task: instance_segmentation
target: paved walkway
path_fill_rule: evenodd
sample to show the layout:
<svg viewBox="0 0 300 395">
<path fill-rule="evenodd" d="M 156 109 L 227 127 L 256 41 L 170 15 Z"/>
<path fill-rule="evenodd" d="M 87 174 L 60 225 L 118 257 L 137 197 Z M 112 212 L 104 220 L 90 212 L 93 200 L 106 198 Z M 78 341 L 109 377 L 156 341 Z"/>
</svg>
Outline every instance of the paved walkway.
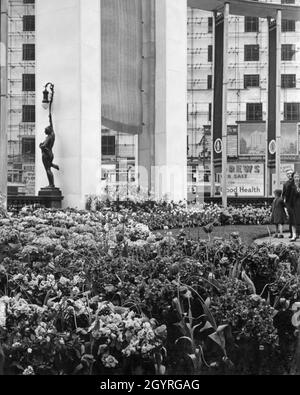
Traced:
<svg viewBox="0 0 300 395">
<path fill-rule="evenodd" d="M 294 245 L 299 246 L 300 248 L 300 239 L 299 239 L 295 242 L 291 242 L 289 238 L 289 233 L 285 233 L 283 239 L 278 239 L 273 237 L 273 235 L 270 237 L 258 238 L 260 239 L 255 240 L 255 244 L 256 242 L 259 246 L 260 245 L 264 243 L 269 243 L 277 245 L 281 244 Z"/>
</svg>

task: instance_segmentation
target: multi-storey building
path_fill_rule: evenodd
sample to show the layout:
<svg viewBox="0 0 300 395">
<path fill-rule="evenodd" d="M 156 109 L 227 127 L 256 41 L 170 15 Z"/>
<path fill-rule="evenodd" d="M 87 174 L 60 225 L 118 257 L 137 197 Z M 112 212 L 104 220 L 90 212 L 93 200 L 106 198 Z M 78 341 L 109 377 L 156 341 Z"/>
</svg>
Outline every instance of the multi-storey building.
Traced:
<svg viewBox="0 0 300 395">
<path fill-rule="evenodd" d="M 9 110 L 8 119 L 8 194 L 34 195 L 35 191 L 35 119 L 35 4 L 35 0 L 9 0 L 8 55 L 8 106 Z"/>
<path fill-rule="evenodd" d="M 268 98 L 268 21 L 264 19 L 231 15 L 229 21 L 229 40 L 228 63 L 229 80 L 228 91 L 228 150 L 229 164 L 245 164 L 256 163 L 264 167 L 266 149 L 265 144 Z M 34 194 L 35 141 L 35 0 L 9 0 L 9 38 L 8 59 L 9 65 L 8 78 L 9 108 L 8 131 L 8 178 L 9 194 Z M 198 192 L 203 192 L 204 183 L 206 192 L 210 192 L 211 174 L 211 142 L 213 111 L 214 59 L 214 21 L 212 13 L 194 9 L 188 9 L 188 168 L 189 198 L 193 199 Z M 282 101 L 281 105 L 282 119 L 282 163 L 300 169 L 299 153 L 300 93 L 300 60 L 299 56 L 300 22 L 282 20 Z M 104 185 L 135 180 L 134 168 L 137 162 L 137 138 L 108 130 L 102 129 L 102 180 Z M 300 5 L 300 0 L 281 0 L 284 3 Z M 218 189 L 219 176 L 217 173 L 216 184 Z M 280 0 L 267 1 L 275 3 Z"/>
<path fill-rule="evenodd" d="M 268 20 L 252 17 L 242 17 L 230 15 L 229 22 L 229 40 L 228 63 L 229 82 L 228 87 L 228 151 L 229 163 L 237 164 L 258 163 L 264 168 L 266 149 L 266 125 L 268 110 L 268 74 L 269 70 L 268 51 Z M 206 192 L 210 193 L 211 173 L 211 142 L 214 69 L 213 65 L 214 57 L 214 21 L 212 13 L 189 8 L 188 13 L 188 163 L 189 167 L 188 176 L 190 197 L 195 196 L 197 192 L 203 192 L 203 181 L 206 180 Z M 300 93 L 300 56 L 299 51 L 300 29 L 300 22 L 282 20 L 282 61 L 281 66 L 282 84 L 281 107 L 282 129 L 282 163 L 300 170 L 299 151 Z M 282 0 L 281 4 L 293 4 L 300 5 L 300 0 Z M 217 174 L 216 181 L 217 186 L 221 176 Z M 273 0 L 268 3 L 280 3 L 280 0 Z M 261 177 L 265 176 L 262 171 Z"/>
</svg>

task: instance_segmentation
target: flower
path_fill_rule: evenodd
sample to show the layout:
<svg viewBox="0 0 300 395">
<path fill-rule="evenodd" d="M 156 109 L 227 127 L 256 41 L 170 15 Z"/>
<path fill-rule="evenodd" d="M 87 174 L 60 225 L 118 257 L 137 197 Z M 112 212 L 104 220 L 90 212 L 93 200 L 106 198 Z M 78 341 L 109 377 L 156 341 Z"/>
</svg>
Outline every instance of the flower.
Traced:
<svg viewBox="0 0 300 395">
<path fill-rule="evenodd" d="M 115 368 L 119 363 L 117 359 L 111 355 L 107 354 L 104 354 L 101 359 L 101 360 L 103 364 L 106 368 Z"/>
<path fill-rule="evenodd" d="M 75 296 L 79 294 L 80 293 L 80 289 L 77 287 L 73 287 L 72 290 L 73 295 Z"/>
<path fill-rule="evenodd" d="M 22 344 L 19 342 L 15 342 L 12 346 L 13 349 L 17 349 L 22 347 Z"/>
<path fill-rule="evenodd" d="M 34 370 L 32 366 L 28 366 L 23 372 L 23 375 L 35 375 L 35 374 Z"/>
<path fill-rule="evenodd" d="M 0 327 L 5 328 L 6 326 L 6 304 L 3 299 L 2 297 L 0 300 Z"/>
</svg>

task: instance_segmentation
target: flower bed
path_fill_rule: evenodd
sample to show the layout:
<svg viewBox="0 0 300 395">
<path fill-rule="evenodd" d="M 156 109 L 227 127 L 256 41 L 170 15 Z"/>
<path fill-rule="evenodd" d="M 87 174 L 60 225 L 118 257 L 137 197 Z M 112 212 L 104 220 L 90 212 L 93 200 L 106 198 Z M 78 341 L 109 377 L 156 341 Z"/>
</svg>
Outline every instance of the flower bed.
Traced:
<svg viewBox="0 0 300 395">
<path fill-rule="evenodd" d="M 23 213 L 18 217 L 0 218 L 0 339 L 5 360 L 3 369 L 6 374 L 40 375 L 77 374 L 174 374 L 189 373 L 228 374 L 287 373 L 290 368 L 290 357 L 296 342 L 290 320 L 286 320 L 284 332 L 273 320 L 276 310 L 288 312 L 283 306 L 282 298 L 288 299 L 290 306 L 300 299 L 299 286 L 298 249 L 294 246 L 245 246 L 237 234 L 232 234 L 230 240 L 191 241 L 183 231 L 176 239 L 170 235 L 152 234 L 148 227 L 118 212 L 107 210 L 103 212 L 56 211 L 39 210 L 33 213 Z M 280 347 L 279 341 L 289 342 L 290 350 Z"/>
<path fill-rule="evenodd" d="M 103 200 L 97 197 L 89 197 L 87 201 L 87 209 L 96 212 L 104 212 L 107 210 L 112 210 L 135 219 L 135 221 L 147 225 L 152 231 L 166 229 L 177 229 L 189 227 L 201 227 L 212 223 L 216 226 L 223 225 L 265 225 L 270 224 L 271 212 L 270 207 L 263 207 L 259 208 L 249 205 L 237 208 L 231 206 L 226 210 L 217 205 L 204 204 L 199 206 L 187 206 L 184 204 L 177 204 L 170 202 L 162 201 L 146 200 L 133 201 L 135 200 L 122 201 Z"/>
</svg>

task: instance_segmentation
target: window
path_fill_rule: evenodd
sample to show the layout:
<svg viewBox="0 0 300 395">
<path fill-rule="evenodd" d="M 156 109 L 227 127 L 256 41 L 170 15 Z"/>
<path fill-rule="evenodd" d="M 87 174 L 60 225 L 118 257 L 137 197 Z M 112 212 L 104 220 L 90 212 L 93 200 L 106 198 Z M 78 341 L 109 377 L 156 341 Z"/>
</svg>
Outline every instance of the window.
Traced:
<svg viewBox="0 0 300 395">
<path fill-rule="evenodd" d="M 9 171 L 8 176 L 8 182 L 15 183 L 22 183 L 22 171 Z M 17 192 L 16 195 L 18 194 Z"/>
<path fill-rule="evenodd" d="M 245 32 L 259 32 L 259 18 L 257 17 L 245 17 Z"/>
<path fill-rule="evenodd" d="M 212 103 L 209 103 L 208 117 L 208 121 L 211 122 L 212 120 Z"/>
<path fill-rule="evenodd" d="M 22 155 L 29 155 L 34 156 L 35 154 L 35 139 L 33 138 L 23 138 L 22 141 Z"/>
<path fill-rule="evenodd" d="M 23 74 L 22 79 L 22 90 L 25 91 L 35 91 L 35 74 Z"/>
<path fill-rule="evenodd" d="M 282 75 L 281 76 L 281 87 L 284 88 L 296 88 L 296 75 L 294 74 L 284 74 Z"/>
<path fill-rule="evenodd" d="M 295 21 L 293 20 L 289 20 L 283 19 L 282 22 L 282 32 L 295 32 Z"/>
<path fill-rule="evenodd" d="M 115 144 L 116 146 L 115 140 L 115 136 L 102 136 L 102 155 L 113 156 L 115 155 L 116 149 Z"/>
<path fill-rule="evenodd" d="M 281 0 L 281 4 L 295 4 L 295 0 Z"/>
<path fill-rule="evenodd" d="M 208 33 L 213 33 L 213 19 L 214 18 L 210 17 L 208 19 Z"/>
<path fill-rule="evenodd" d="M 23 60 L 26 61 L 34 61 L 35 59 L 35 44 L 23 44 Z"/>
<path fill-rule="evenodd" d="M 22 110 L 22 122 L 29 122 L 34 123 L 35 121 L 35 106 L 33 105 L 23 105 Z"/>
<path fill-rule="evenodd" d="M 300 121 L 300 103 L 285 103 L 284 106 L 284 120 L 287 121 Z"/>
<path fill-rule="evenodd" d="M 212 89 L 212 75 L 208 75 L 207 80 L 207 89 L 210 90 Z"/>
<path fill-rule="evenodd" d="M 249 121 L 262 121 L 262 112 L 263 106 L 262 108 L 262 103 L 247 103 L 246 114 L 246 120 Z"/>
<path fill-rule="evenodd" d="M 35 16 L 33 15 L 24 15 L 23 18 L 23 31 L 35 31 Z"/>
<path fill-rule="evenodd" d="M 35 0 L 23 0 L 23 3 L 26 4 L 34 4 L 35 2 Z"/>
<path fill-rule="evenodd" d="M 295 60 L 295 45 L 291 44 L 283 44 L 282 47 L 282 61 L 290 61 Z"/>
<path fill-rule="evenodd" d="M 9 186 L 7 187 L 8 191 L 8 195 L 13 196 L 19 195 L 18 194 L 18 187 Z M 12 182 L 12 177 L 9 173 L 8 176 L 8 182 Z"/>
<path fill-rule="evenodd" d="M 260 75 L 244 75 L 244 88 L 246 89 L 252 87 L 259 87 L 260 85 Z"/>
<path fill-rule="evenodd" d="M 208 47 L 208 62 L 212 62 L 213 58 L 213 47 L 214 46 L 210 45 Z"/>
<path fill-rule="evenodd" d="M 245 61 L 259 61 L 259 45 L 245 45 L 244 49 L 244 53 Z"/>
</svg>

